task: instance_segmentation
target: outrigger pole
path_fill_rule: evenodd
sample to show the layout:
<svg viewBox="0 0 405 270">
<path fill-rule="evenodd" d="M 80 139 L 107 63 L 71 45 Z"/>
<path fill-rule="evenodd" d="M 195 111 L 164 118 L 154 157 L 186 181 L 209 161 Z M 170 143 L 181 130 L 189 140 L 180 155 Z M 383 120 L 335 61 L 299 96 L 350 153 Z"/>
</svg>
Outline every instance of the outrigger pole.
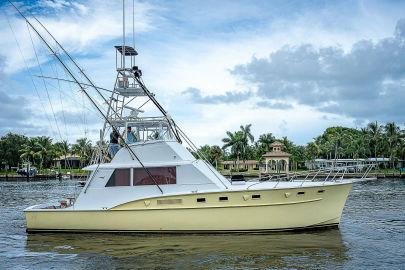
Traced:
<svg viewBox="0 0 405 270">
<path fill-rule="evenodd" d="M 108 100 L 104 97 L 98 89 L 100 88 L 96 86 L 95 85 L 92 81 L 87 75 L 87 74 L 83 72 L 83 70 L 70 55 L 64 48 L 49 31 L 34 15 L 33 17 L 48 34 L 62 50 L 68 57 L 69 59 L 76 67 L 89 83 L 91 87 L 93 87 L 104 101 L 104 102 L 108 104 Z M 119 116 L 117 112 L 113 109 L 111 110 L 118 116 Z M 34 27 L 31 25 L 30 23 L 31 27 Z M 9 1 L 11 4 L 10 0 Z"/>
<path fill-rule="evenodd" d="M 137 75 L 137 70 L 133 70 L 136 80 L 146 94 L 168 121 L 169 124 L 178 142 L 181 143 L 182 141 L 177 129 L 174 127 L 176 126 L 173 120 L 159 103 L 154 97 L 154 95 L 149 91 L 141 80 L 139 75 Z M 103 99 L 107 103 L 108 103 L 107 99 L 98 91 L 99 87 L 97 87 L 83 71 L 70 55 L 64 48 L 48 30 L 34 15 L 34 18 L 41 26 L 50 36 L 55 42 L 59 46 L 72 62 L 79 70 L 80 72 Z M 124 44 L 122 47 L 123 55 L 125 55 L 125 30 L 123 30 L 123 36 Z M 114 113 L 119 117 L 118 113 L 113 110 Z M 124 28 L 125 26 L 125 20 L 123 20 Z M 125 57 L 123 59 L 125 66 Z M 125 13 L 122 14 L 125 16 Z M 124 0 L 123 3 L 124 6 Z"/>
<path fill-rule="evenodd" d="M 61 78 L 53 77 L 38 75 L 32 75 L 39 78 L 41 78 L 55 80 L 60 81 L 73 83 L 77 83 L 75 81 Z M 110 93 L 114 91 L 104 88 L 95 86 L 97 87 L 94 87 L 100 90 L 106 91 Z M 79 83 L 85 86 L 93 87 L 92 85 L 81 82 Z"/>
<path fill-rule="evenodd" d="M 119 132 L 117 128 L 113 125 L 108 118 L 98 106 L 96 102 L 90 96 L 82 85 L 77 79 L 66 65 L 47 42 L 38 31 L 17 7 L 9 0 L 7 1 L 13 6 L 26 22 L 34 31 L 59 62 L 72 78 L 74 81 L 80 88 L 93 105 L 102 116 L 104 119 L 118 135 L 122 140 L 126 149 L 130 152 L 132 160 L 135 156 L 135 158 L 146 172 L 163 195 L 163 191 L 153 176 L 134 152 L 125 141 L 125 140 Z M 101 94 L 97 88 L 71 57 L 49 32 L 46 30 L 52 37 L 55 41 L 62 49 L 72 62 L 74 62 L 76 66 L 96 90 L 101 96 Z"/>
</svg>

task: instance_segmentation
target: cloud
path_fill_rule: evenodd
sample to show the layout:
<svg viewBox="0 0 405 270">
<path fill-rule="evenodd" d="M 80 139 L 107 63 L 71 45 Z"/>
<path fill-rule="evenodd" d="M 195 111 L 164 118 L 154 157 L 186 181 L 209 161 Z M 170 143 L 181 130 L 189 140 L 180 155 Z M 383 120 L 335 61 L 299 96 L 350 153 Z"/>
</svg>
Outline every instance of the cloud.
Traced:
<svg viewBox="0 0 405 270">
<path fill-rule="evenodd" d="M 35 20 L 33 16 L 37 17 L 63 46 L 74 56 L 87 57 L 99 56 L 104 53 L 107 44 L 114 40 L 118 44 L 122 44 L 122 8 L 113 1 L 92 0 L 86 1 L 42 0 L 29 5 L 25 4 L 19 7 L 30 21 L 52 46 L 56 48 L 50 38 Z M 22 53 L 29 67 L 36 65 L 35 55 L 25 21 L 16 12 L 9 4 L 5 3 L 0 6 L 5 12 L 0 13 L 0 35 L 0 55 L 6 57 L 5 71 L 10 74 L 19 71 L 25 66 L 19 51 L 10 52 L 10 48 L 16 48 L 15 36 L 17 39 Z M 155 12 L 157 8 L 151 4 L 135 1 L 135 31 L 137 35 L 153 30 L 153 21 L 159 17 Z M 49 53 L 31 29 L 32 38 L 41 62 L 49 61 Z M 128 9 L 126 19 L 127 29 L 126 27 L 127 43 L 132 42 L 132 2 L 128 1 Z M 108 44 L 110 50 L 112 45 Z"/>
<path fill-rule="evenodd" d="M 26 106 L 28 102 L 27 101 L 24 97 L 19 96 L 15 97 L 9 95 L 5 92 L 1 90 L 0 91 L 0 118 L 11 122 L 15 122 L 24 121 L 29 114 L 30 116 L 30 109 Z"/>
<path fill-rule="evenodd" d="M 12 122 L 16 122 L 23 121 L 31 113 L 27 106 L 27 100 L 23 97 L 14 97 L 10 95 L 1 89 L 8 89 L 5 85 L 6 76 L 4 74 L 3 70 L 5 63 L 4 58 L 0 56 L 0 122 L 1 120 L 3 125 L 6 120 Z"/>
<path fill-rule="evenodd" d="M 16 132 L 26 134 L 34 134 L 36 135 L 45 134 L 45 129 L 37 126 L 33 124 L 33 120 L 32 118 L 35 114 L 30 105 L 30 101 L 26 97 L 19 95 L 14 95 L 9 93 L 4 90 L 9 89 L 15 90 L 8 83 L 7 77 L 3 71 L 5 64 L 4 58 L 0 56 L 0 136 L 5 134 L 9 132 Z"/>
<path fill-rule="evenodd" d="M 21 96 L 14 96 L 9 94 L 2 90 L 0 90 L 0 135 L 4 134 L 8 132 L 28 132 L 37 129 L 29 120 L 32 113 L 29 103 L 27 99 Z M 0 81 L 0 87 L 3 88 L 4 84 Z"/>
<path fill-rule="evenodd" d="M 56 9 L 61 9 L 65 7 L 67 7 L 71 5 L 71 3 L 63 0 L 41 0 L 37 3 L 42 7 L 46 7 Z"/>
<path fill-rule="evenodd" d="M 284 102 L 271 101 L 267 100 L 261 100 L 263 101 L 259 101 L 255 104 L 259 107 L 264 107 L 268 108 L 284 110 L 287 109 L 292 109 L 293 107 L 292 105 Z"/>
<path fill-rule="evenodd" d="M 100 120 L 101 116 L 97 117 L 98 115 L 93 112 L 94 113 L 90 113 L 87 111 L 74 111 L 62 110 L 64 111 L 59 111 L 55 113 L 55 116 L 60 126 L 61 125 L 80 127 L 80 125 L 85 126 L 89 124 L 93 124 L 95 123 L 100 124 Z"/>
<path fill-rule="evenodd" d="M 250 91 L 244 92 L 229 92 L 229 91 L 222 95 L 211 95 L 203 96 L 200 89 L 194 88 L 188 88 L 188 89 L 182 92 L 182 94 L 189 96 L 189 97 L 194 103 L 207 104 L 231 103 L 239 103 L 244 101 L 250 98 L 252 94 Z"/>
<path fill-rule="evenodd" d="M 293 101 L 303 105 L 308 105 L 321 111 L 344 115 L 358 119 L 376 119 L 384 121 L 402 121 L 405 114 L 405 107 L 403 103 L 405 97 L 405 18 L 398 22 L 393 36 L 373 42 L 369 40 L 360 40 L 353 45 L 350 51 L 346 52 L 338 46 L 332 46 L 316 48 L 314 45 L 308 44 L 297 46 L 286 46 L 272 53 L 266 58 L 259 58 L 253 57 L 249 63 L 237 66 L 232 70 L 232 74 L 240 76 L 246 81 L 257 87 L 257 95 L 265 99 L 260 105 L 278 101 L 289 102 Z"/>
</svg>

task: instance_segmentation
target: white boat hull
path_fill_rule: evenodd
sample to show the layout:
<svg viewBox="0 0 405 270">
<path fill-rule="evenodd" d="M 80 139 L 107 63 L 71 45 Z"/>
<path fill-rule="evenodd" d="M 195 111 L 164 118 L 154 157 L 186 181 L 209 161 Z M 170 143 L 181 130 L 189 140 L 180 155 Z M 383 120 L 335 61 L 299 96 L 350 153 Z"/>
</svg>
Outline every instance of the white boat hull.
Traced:
<svg viewBox="0 0 405 270">
<path fill-rule="evenodd" d="M 38 231 L 104 232 L 173 232 L 177 233 L 218 232 L 248 232 L 290 230 L 315 227 L 334 226 L 339 224 L 344 206 L 352 185 L 351 183 L 320 186 L 279 189 L 249 190 L 189 194 L 142 199 L 120 205 L 107 210 L 76 210 L 72 207 L 57 209 L 40 209 L 33 207 L 26 209 L 27 231 L 31 232 Z M 219 197 L 227 197 L 228 201 L 219 201 Z M 197 202 L 197 198 L 205 198 L 205 202 Z M 260 198 L 253 199 L 251 195 L 260 195 Z"/>
</svg>

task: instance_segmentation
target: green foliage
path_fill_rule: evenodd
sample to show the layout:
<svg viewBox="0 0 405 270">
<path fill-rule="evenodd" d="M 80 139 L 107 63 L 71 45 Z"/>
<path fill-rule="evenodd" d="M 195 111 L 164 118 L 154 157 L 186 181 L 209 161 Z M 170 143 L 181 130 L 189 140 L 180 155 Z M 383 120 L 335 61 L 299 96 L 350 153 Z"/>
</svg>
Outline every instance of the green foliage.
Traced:
<svg viewBox="0 0 405 270">
<path fill-rule="evenodd" d="M 315 138 L 313 142 L 309 143 L 306 148 L 307 157 L 311 159 L 318 157 L 333 159 L 336 158 L 353 158 L 390 157 L 392 168 L 397 160 L 405 158 L 404 153 L 404 149 L 405 133 L 393 122 L 381 125 L 376 122 L 371 122 L 364 128 L 357 129 L 342 127 L 335 127 L 327 128 L 323 134 Z"/>
<path fill-rule="evenodd" d="M 272 133 L 268 133 L 260 135 L 258 140 L 254 145 L 254 159 L 256 160 L 260 160 L 262 157 L 262 155 L 269 151 L 270 151 L 269 146 L 272 143 L 276 140 Z"/>
<path fill-rule="evenodd" d="M 80 161 L 82 166 L 89 163 L 93 152 L 93 148 L 91 142 L 86 138 L 81 138 L 77 140 L 75 144 L 72 145 L 72 152 L 80 157 Z"/>
<path fill-rule="evenodd" d="M 204 145 L 199 150 L 202 155 L 214 166 L 217 168 L 218 167 L 218 163 L 223 159 L 224 154 L 222 150 L 219 146 L 215 145 L 214 146 Z M 195 157 L 198 158 L 197 154 L 193 152 L 192 152 Z"/>
<path fill-rule="evenodd" d="M 4 136 L 0 138 L 0 160 L 1 164 L 0 165 L 7 165 L 11 167 L 17 167 L 20 162 L 21 162 L 20 153 L 23 147 L 23 145 L 27 143 L 29 139 L 26 136 L 17 134 L 9 133 Z"/>
<path fill-rule="evenodd" d="M 265 153 L 271 150 L 268 146 L 276 140 L 281 141 L 284 145 L 283 151 L 287 152 L 291 154 L 290 160 L 291 168 L 298 170 L 303 168 L 306 160 L 313 160 L 317 158 L 325 158 L 329 159 L 342 158 L 352 158 L 389 157 L 393 168 L 396 161 L 405 159 L 405 131 L 400 129 L 395 123 L 388 123 L 382 126 L 375 122 L 371 122 L 366 127 L 358 129 L 343 127 L 330 127 L 305 146 L 296 145 L 286 137 L 277 140 L 272 133 L 261 134 L 256 142 L 251 133 L 251 125 L 241 126 L 239 130 L 233 132 L 229 131 L 226 132 L 227 137 L 222 139 L 223 143 L 221 157 L 218 150 L 218 155 L 215 160 L 237 160 L 238 164 L 240 159 L 245 160 L 253 159 L 260 161 Z M 205 145 L 200 149 L 209 158 L 211 146 Z M 214 158 L 210 157 L 210 162 L 213 163 Z M 237 167 L 234 171 L 238 171 Z"/>
<path fill-rule="evenodd" d="M 29 161 L 35 166 L 39 166 L 39 169 L 51 167 L 54 159 L 62 156 L 66 156 L 74 153 L 79 155 L 83 164 L 86 164 L 90 159 L 92 154 L 93 148 L 90 141 L 85 138 L 77 140 L 77 143 L 70 147 L 70 144 L 66 141 L 58 142 L 54 143 L 50 137 L 43 136 L 35 137 L 28 137 L 17 134 L 9 133 L 0 138 L 0 165 L 3 166 L 18 167 L 23 162 Z"/>
<path fill-rule="evenodd" d="M 305 146 L 296 145 L 286 137 L 279 139 L 284 145 L 283 151 L 291 153 L 290 162 L 292 169 L 301 169 L 305 161 L 317 158 L 354 158 L 389 157 L 393 169 L 396 161 L 405 159 L 405 131 L 392 122 L 381 125 L 377 122 L 371 122 L 366 127 L 358 129 L 343 127 L 330 127 Z M 66 141 L 53 143 L 51 138 L 43 136 L 29 138 L 23 135 L 9 133 L 0 138 L 0 166 L 16 167 L 24 161 L 29 161 L 41 168 L 49 168 L 55 158 L 72 154 L 79 155 L 83 166 L 90 161 L 93 151 L 93 146 L 87 138 L 78 139 L 75 144 L 71 145 Z M 208 160 L 211 164 L 217 167 L 221 160 L 238 160 L 247 160 L 252 159 L 260 161 L 265 153 L 271 150 L 268 145 L 276 140 L 272 133 L 261 134 L 256 142 L 251 131 L 251 123 L 233 132 L 226 131 L 227 137 L 223 138 L 223 147 L 204 145 L 199 150 Z M 236 171 L 243 171 L 237 167 Z M 196 153 L 192 153 L 197 157 Z"/>
</svg>

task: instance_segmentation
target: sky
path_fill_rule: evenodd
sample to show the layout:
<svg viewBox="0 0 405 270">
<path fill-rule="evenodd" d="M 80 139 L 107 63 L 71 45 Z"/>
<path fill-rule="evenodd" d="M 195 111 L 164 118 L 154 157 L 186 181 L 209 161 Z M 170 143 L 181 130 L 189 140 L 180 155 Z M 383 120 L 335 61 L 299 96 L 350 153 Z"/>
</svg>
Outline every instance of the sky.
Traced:
<svg viewBox="0 0 405 270">
<path fill-rule="evenodd" d="M 226 131 L 237 131 L 241 125 L 252 124 L 253 135 L 257 138 L 261 134 L 270 132 L 279 137 L 286 136 L 297 144 L 306 144 L 330 126 L 364 127 L 370 121 L 405 123 L 405 1 L 229 1 L 135 1 L 135 44 L 138 52 L 137 63 L 142 70 L 145 83 L 178 124 L 197 145 L 212 144 L 220 145 Z M 75 85 L 40 79 L 32 75 L 41 75 L 67 78 L 64 72 L 33 32 L 7 2 L 2 1 L 0 17 L 0 135 L 10 132 L 18 132 L 28 136 L 47 135 L 57 140 L 66 139 L 72 142 L 80 137 L 86 136 L 96 142 L 103 121 Z M 115 52 L 113 46 L 122 44 L 122 1 L 100 1 L 39 0 L 35 1 L 13 1 L 32 22 L 35 15 L 72 55 L 97 86 L 111 89 L 115 80 Z M 132 0 L 126 0 L 126 26 L 132 26 Z M 126 28 L 127 43 L 133 43 L 131 27 Z"/>
</svg>

